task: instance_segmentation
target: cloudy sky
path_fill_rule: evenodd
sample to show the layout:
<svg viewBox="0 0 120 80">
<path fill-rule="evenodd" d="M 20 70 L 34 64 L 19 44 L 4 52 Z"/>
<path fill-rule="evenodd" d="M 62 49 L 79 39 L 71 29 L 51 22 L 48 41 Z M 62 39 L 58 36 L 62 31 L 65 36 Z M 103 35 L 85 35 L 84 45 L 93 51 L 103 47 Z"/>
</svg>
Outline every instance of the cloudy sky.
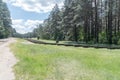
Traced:
<svg viewBox="0 0 120 80">
<path fill-rule="evenodd" d="M 12 23 L 13 21 L 13 26 L 16 30 L 17 32 L 22 33 L 30 32 L 35 28 L 37 24 L 41 23 L 46 19 L 47 19 L 48 16 L 50 12 L 55 5 L 57 3 L 61 9 L 62 5 L 63 7 L 63 1 L 65 0 L 4 0 L 2 1 L 6 2 L 11 13 Z"/>
</svg>

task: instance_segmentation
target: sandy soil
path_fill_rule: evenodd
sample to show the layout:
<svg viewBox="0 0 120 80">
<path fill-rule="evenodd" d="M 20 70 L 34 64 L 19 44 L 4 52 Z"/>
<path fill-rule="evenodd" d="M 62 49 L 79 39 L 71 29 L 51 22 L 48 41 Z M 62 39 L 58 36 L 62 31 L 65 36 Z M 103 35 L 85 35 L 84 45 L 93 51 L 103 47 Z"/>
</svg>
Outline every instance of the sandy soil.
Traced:
<svg viewBox="0 0 120 80">
<path fill-rule="evenodd" d="M 15 75 L 12 68 L 17 62 L 17 60 L 13 54 L 10 50 L 9 45 L 14 42 L 15 42 L 15 39 L 11 38 L 8 38 L 10 39 L 0 40 L 0 80 L 14 80 L 15 79 Z"/>
</svg>

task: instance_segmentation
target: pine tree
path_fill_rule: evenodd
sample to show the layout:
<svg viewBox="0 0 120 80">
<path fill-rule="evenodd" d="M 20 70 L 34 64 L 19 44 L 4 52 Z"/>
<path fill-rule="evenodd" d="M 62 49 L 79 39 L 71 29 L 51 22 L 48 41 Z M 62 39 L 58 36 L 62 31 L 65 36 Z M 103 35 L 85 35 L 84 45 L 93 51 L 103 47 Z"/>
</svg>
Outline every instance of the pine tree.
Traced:
<svg viewBox="0 0 120 80">
<path fill-rule="evenodd" d="M 12 23 L 9 10 L 8 9 L 6 3 L 2 2 L 2 0 L 0 0 L 0 26 L 2 30 L 3 28 L 4 32 L 1 32 L 4 34 L 0 34 L 2 37 L 0 38 L 4 38 L 7 37 L 12 34 L 12 29 L 11 25 Z"/>
</svg>

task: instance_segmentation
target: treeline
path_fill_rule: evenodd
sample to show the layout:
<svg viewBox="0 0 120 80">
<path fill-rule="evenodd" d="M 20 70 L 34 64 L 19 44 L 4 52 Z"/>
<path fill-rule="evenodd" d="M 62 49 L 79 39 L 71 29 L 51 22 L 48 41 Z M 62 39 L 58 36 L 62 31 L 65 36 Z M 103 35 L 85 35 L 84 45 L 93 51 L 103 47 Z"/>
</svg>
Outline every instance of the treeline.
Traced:
<svg viewBox="0 0 120 80">
<path fill-rule="evenodd" d="M 10 13 L 6 4 L 7 3 L 5 3 L 1 0 L 0 1 L 0 38 L 6 38 L 10 36 L 13 36 L 14 33 L 16 33 L 15 29 L 14 29 L 11 27 L 12 23 L 10 15 Z"/>
<path fill-rule="evenodd" d="M 65 0 L 64 5 L 65 6 L 61 9 L 60 10 L 58 6 L 57 3 L 49 15 L 48 20 L 47 18 L 41 26 L 41 24 L 31 33 L 32 37 L 39 37 L 43 39 L 48 39 L 57 40 L 55 39 L 64 40 L 69 40 L 78 42 L 79 41 L 87 43 L 99 43 L 104 44 L 102 43 L 109 44 L 120 44 L 120 0 Z"/>
</svg>

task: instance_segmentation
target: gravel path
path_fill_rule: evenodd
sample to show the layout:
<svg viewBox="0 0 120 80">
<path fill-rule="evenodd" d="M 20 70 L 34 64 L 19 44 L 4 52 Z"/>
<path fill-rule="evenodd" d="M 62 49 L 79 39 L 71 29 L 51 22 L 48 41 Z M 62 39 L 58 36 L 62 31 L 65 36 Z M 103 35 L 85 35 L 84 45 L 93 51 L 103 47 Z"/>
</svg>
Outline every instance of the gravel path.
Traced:
<svg viewBox="0 0 120 80">
<path fill-rule="evenodd" d="M 15 39 L 9 38 L 11 39 L 1 40 L 0 39 L 1 44 L 0 45 L 0 80 L 14 80 L 15 78 L 15 76 L 12 68 L 17 62 L 17 60 L 10 50 L 9 45 L 14 42 L 15 42 Z"/>
</svg>

